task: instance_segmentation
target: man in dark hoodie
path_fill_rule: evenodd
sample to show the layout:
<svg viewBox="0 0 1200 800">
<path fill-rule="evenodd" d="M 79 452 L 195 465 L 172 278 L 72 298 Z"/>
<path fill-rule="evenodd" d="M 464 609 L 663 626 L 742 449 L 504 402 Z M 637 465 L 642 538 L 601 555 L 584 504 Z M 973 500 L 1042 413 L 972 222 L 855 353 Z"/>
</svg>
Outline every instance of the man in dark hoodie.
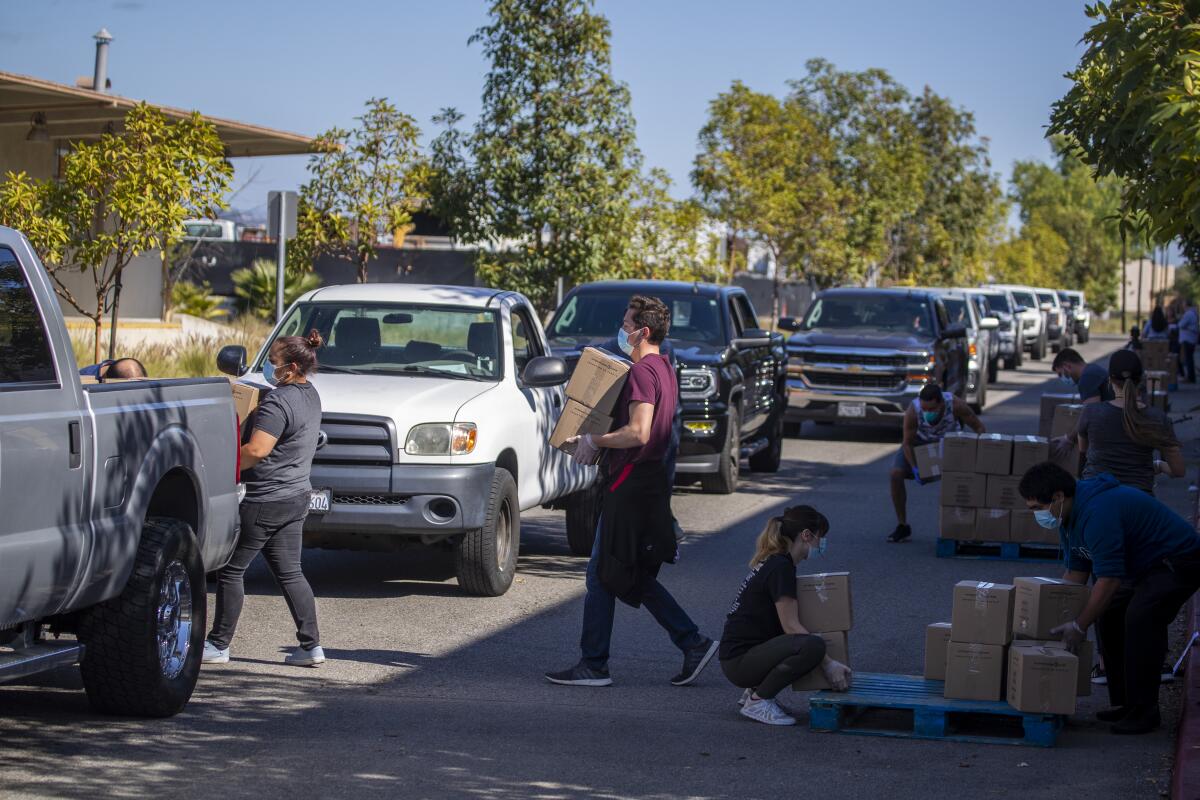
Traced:
<svg viewBox="0 0 1200 800">
<path fill-rule="evenodd" d="M 1031 467 L 1022 478 L 1018 490 L 1042 527 L 1058 529 L 1066 561 L 1065 580 L 1083 585 L 1094 574 L 1096 581 L 1086 606 L 1076 619 L 1053 630 L 1071 650 L 1086 638 L 1089 626 L 1095 624 L 1107 655 L 1105 660 L 1111 708 L 1096 715 L 1099 720 L 1113 723 L 1113 734 L 1140 734 L 1150 732 L 1161 724 L 1158 702 L 1161 668 L 1168 647 L 1168 628 L 1184 604 L 1200 586 L 1200 537 L 1189 523 L 1147 493 L 1118 483 L 1109 473 L 1078 481 L 1058 465 L 1048 462 Z"/>
</svg>

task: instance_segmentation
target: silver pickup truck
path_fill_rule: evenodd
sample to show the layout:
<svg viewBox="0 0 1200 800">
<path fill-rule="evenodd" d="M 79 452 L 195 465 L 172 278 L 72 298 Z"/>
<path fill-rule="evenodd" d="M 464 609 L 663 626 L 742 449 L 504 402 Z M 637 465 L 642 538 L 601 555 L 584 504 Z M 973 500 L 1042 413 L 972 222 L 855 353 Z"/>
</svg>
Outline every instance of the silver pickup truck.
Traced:
<svg viewBox="0 0 1200 800">
<path fill-rule="evenodd" d="M 198 675 L 206 620 L 206 573 L 226 564 L 236 542 L 238 521 L 238 426 L 229 385 L 225 379 L 150 380 L 86 384 L 81 381 L 63 317 L 48 277 L 25 238 L 14 230 L 0 227 L 0 683 L 78 662 L 90 704 L 103 712 L 141 716 L 169 716 L 181 710 L 189 700 Z"/>
</svg>

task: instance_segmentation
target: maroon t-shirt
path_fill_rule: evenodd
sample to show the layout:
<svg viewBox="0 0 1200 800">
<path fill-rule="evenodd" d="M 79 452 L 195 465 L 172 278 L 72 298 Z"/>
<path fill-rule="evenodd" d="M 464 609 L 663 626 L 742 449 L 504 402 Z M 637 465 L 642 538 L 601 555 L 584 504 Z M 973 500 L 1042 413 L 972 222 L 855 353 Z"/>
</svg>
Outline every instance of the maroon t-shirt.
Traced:
<svg viewBox="0 0 1200 800">
<path fill-rule="evenodd" d="M 619 429 L 629 423 L 629 405 L 633 402 L 646 402 L 654 406 L 650 435 L 646 444 L 639 448 L 614 449 L 609 452 L 608 467 L 610 473 L 615 474 L 629 464 L 664 460 L 669 447 L 674 413 L 679 398 L 675 374 L 668 359 L 660 354 L 646 356 L 632 367 L 617 404 L 613 431 Z"/>
</svg>

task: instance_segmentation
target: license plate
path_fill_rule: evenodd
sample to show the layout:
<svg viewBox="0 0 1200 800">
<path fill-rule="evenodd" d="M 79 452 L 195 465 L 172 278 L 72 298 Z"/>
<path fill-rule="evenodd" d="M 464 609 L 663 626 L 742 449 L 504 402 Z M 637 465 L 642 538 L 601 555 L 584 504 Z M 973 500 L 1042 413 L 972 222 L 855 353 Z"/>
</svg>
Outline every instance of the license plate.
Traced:
<svg viewBox="0 0 1200 800">
<path fill-rule="evenodd" d="M 321 514 L 329 512 L 331 508 L 331 489 L 323 489 L 321 490 L 312 490 L 310 495 L 309 506 L 309 513 Z"/>
<path fill-rule="evenodd" d="M 838 417 L 861 418 L 865 417 L 866 403 L 849 403 L 843 402 L 838 404 Z"/>
</svg>

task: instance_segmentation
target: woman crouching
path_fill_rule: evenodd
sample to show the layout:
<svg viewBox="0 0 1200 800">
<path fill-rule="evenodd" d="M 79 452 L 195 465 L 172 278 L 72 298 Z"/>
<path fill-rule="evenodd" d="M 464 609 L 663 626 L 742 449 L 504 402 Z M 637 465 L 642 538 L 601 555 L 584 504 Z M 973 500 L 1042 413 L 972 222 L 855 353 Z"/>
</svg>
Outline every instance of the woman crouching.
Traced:
<svg viewBox="0 0 1200 800">
<path fill-rule="evenodd" d="M 796 593 L 796 564 L 812 555 L 824 553 L 829 525 L 827 519 L 812 507 L 804 505 L 788 508 L 782 516 L 772 518 L 758 538 L 750 572 L 743 582 L 725 623 L 719 654 L 722 670 L 734 685 L 745 689 L 740 702 L 743 715 L 760 722 L 773 725 L 793 725 L 797 722 L 779 706 L 775 699 L 782 689 L 815 669 L 821 669 L 833 688 L 842 692 L 849 687 L 852 672 L 847 666 L 826 656 L 824 639 L 808 632 L 799 621 Z"/>
</svg>

